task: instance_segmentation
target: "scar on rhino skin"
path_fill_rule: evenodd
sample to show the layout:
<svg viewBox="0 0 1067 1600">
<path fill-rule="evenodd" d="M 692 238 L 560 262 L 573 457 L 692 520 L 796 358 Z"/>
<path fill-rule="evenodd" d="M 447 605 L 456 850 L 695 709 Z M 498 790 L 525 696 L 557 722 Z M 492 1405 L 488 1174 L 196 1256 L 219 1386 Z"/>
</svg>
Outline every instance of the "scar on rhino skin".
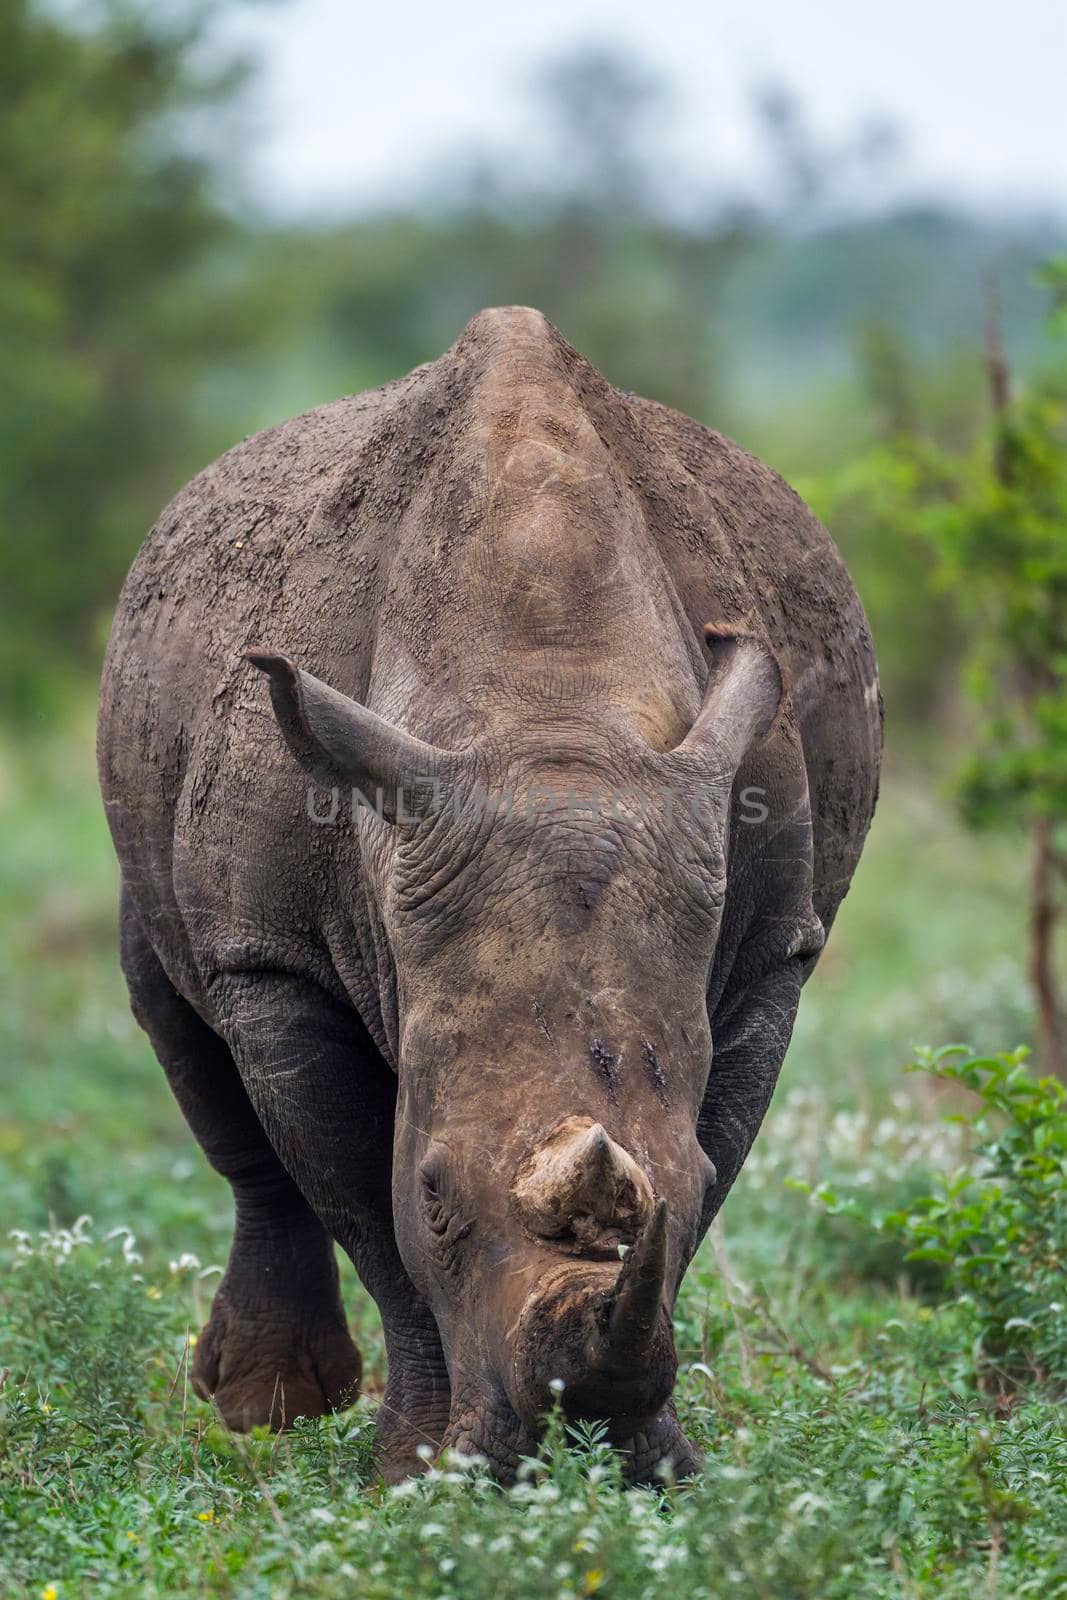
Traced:
<svg viewBox="0 0 1067 1600">
<path fill-rule="evenodd" d="M 549 1043 L 553 1043 L 553 1036 L 546 1019 L 543 1004 L 539 1001 L 533 1001 L 532 1012 L 535 1023 L 542 1032 Z"/>
<path fill-rule="evenodd" d="M 590 1055 L 596 1070 L 603 1081 L 613 1104 L 618 1104 L 618 1066 L 621 1058 L 611 1053 L 600 1038 L 594 1038 L 590 1046 Z"/>
<path fill-rule="evenodd" d="M 654 1043 L 648 1039 L 643 1039 L 642 1044 L 645 1061 L 657 1091 L 657 1095 L 662 1104 L 666 1105 L 668 1100 L 666 1079 L 659 1061 Z"/>
</svg>

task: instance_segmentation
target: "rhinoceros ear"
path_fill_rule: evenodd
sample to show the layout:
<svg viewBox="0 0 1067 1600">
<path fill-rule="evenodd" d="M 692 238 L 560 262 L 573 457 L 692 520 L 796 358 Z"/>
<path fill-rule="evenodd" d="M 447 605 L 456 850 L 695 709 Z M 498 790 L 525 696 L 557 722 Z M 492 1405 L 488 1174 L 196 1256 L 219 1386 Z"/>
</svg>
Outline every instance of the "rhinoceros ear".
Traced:
<svg viewBox="0 0 1067 1600">
<path fill-rule="evenodd" d="M 783 693 L 783 678 L 778 662 L 768 646 L 755 635 L 743 630 L 710 623 L 705 626 L 705 642 L 711 656 L 711 668 L 702 708 L 685 740 L 677 747 L 679 752 L 707 756 L 724 775 L 733 776 L 751 744 L 768 732 L 779 710 Z"/>
<path fill-rule="evenodd" d="M 243 657 L 269 676 L 272 707 L 288 747 L 303 769 L 318 783 L 326 787 L 353 786 L 390 821 L 414 817 L 416 795 L 441 779 L 446 753 L 392 726 L 372 711 L 300 669 L 287 656 L 257 648 L 244 651 Z"/>
</svg>

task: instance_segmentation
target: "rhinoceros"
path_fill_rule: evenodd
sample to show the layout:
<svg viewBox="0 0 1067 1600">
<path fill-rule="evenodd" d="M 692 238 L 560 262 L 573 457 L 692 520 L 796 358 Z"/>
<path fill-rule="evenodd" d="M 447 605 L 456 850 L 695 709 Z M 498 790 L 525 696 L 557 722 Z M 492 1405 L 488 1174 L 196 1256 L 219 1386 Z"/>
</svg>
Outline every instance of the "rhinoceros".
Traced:
<svg viewBox="0 0 1067 1600">
<path fill-rule="evenodd" d="M 239 443 L 175 497 L 141 548 L 120 597 L 104 671 L 99 731 L 101 788 L 121 868 L 121 958 L 132 1001 L 195 1137 L 234 1193 L 233 1250 L 195 1353 L 193 1384 L 233 1429 L 284 1425 L 352 1402 L 362 1370 L 339 1297 L 338 1242 L 380 1310 L 389 1365 L 376 1425 L 381 1473 L 396 1481 L 447 1447 L 480 1456 L 507 1482 L 557 1403 L 569 1419 L 600 1419 L 635 1483 L 697 1467 L 671 1401 L 677 1362 L 671 1315 L 682 1276 L 744 1162 L 773 1092 L 799 1001 L 858 859 L 875 805 L 882 709 L 866 617 L 829 535 L 782 479 L 729 440 L 666 406 L 614 388 L 535 310 L 484 310 L 444 356 L 379 389 L 333 402 Z"/>
</svg>

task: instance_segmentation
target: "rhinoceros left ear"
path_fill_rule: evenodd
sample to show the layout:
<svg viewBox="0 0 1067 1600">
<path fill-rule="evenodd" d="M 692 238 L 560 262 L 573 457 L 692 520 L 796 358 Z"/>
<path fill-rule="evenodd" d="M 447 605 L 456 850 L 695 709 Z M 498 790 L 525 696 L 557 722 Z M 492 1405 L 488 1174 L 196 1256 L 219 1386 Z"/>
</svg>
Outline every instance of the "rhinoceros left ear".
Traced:
<svg viewBox="0 0 1067 1600">
<path fill-rule="evenodd" d="M 447 753 L 399 730 L 367 708 L 298 668 L 288 656 L 256 648 L 245 651 L 243 657 L 269 676 L 272 707 L 288 747 L 303 769 L 318 783 L 326 787 L 354 786 L 391 821 L 414 814 L 414 796 L 442 777 Z"/>
<path fill-rule="evenodd" d="M 703 705 L 687 737 L 677 748 L 680 753 L 704 755 L 724 774 L 732 777 L 752 743 L 771 729 L 783 697 L 783 677 L 777 660 L 767 644 L 751 632 L 710 623 L 705 626 L 705 642 L 711 656 L 711 668 Z"/>
</svg>

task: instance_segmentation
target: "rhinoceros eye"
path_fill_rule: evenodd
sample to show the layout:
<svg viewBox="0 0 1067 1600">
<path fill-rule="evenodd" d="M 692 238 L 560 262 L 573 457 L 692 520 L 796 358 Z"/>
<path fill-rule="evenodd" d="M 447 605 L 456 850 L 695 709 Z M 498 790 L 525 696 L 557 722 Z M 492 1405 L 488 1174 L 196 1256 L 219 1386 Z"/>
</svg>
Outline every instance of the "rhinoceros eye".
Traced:
<svg viewBox="0 0 1067 1600">
<path fill-rule="evenodd" d="M 422 1161 L 419 1170 L 419 1176 L 423 1197 L 430 1206 L 439 1206 L 443 1204 L 443 1194 L 445 1177 L 443 1160 L 439 1153 L 433 1152 Z"/>
</svg>

